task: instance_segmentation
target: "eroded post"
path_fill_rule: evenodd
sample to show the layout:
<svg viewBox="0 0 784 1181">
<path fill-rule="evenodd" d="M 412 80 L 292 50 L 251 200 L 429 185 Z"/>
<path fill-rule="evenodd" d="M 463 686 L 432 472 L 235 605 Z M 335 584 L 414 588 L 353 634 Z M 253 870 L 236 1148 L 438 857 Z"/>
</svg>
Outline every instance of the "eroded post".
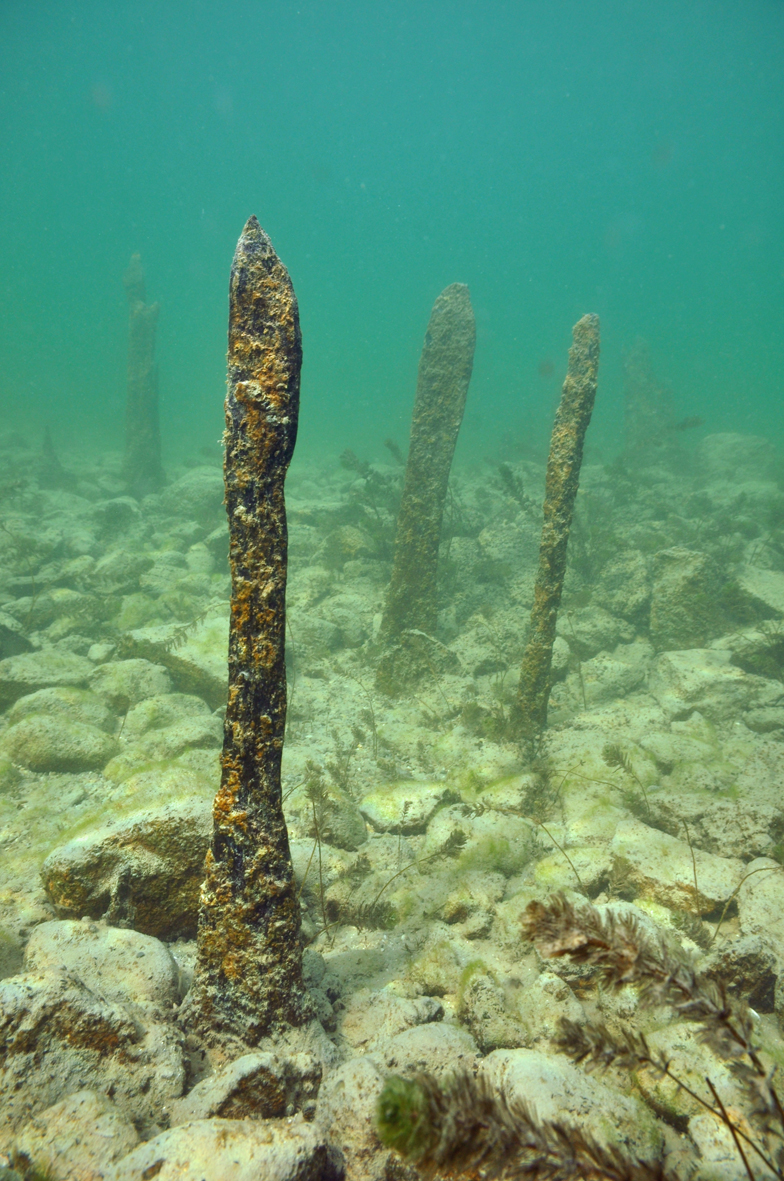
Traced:
<svg viewBox="0 0 784 1181">
<path fill-rule="evenodd" d="M 420 360 L 403 494 L 397 522 L 393 568 L 381 629 L 382 639 L 395 640 L 405 629 L 417 629 L 430 634 L 435 633 L 437 616 L 437 573 L 439 545 L 448 480 L 472 371 L 475 342 L 475 321 L 467 285 L 454 283 L 441 292 L 433 306 Z"/>
<path fill-rule="evenodd" d="M 132 495 L 139 498 L 160 489 L 165 481 L 161 460 L 158 406 L 158 376 L 155 355 L 156 328 L 160 306 L 157 302 L 151 305 L 145 304 L 145 279 L 139 253 L 132 256 L 123 278 L 129 307 L 129 336 L 125 451 L 123 467 L 123 476 Z"/>
<path fill-rule="evenodd" d="M 543 526 L 529 635 L 523 658 L 516 706 L 513 712 L 513 726 L 519 738 L 534 740 L 546 728 L 551 679 L 552 652 L 566 569 L 567 549 L 582 460 L 585 435 L 591 418 L 596 392 L 599 356 L 599 317 L 588 313 L 575 325 L 566 378 L 553 429 L 547 468 Z"/>
<path fill-rule="evenodd" d="M 289 275 L 254 216 L 246 224 L 236 250 L 231 270 L 224 476 L 229 527 L 232 586 L 229 646 L 229 690 L 224 732 L 221 785 L 214 803 L 214 831 L 202 889 L 195 980 L 187 1001 L 187 1023 L 206 1033 L 232 1035 L 251 1045 L 277 1027 L 302 1025 L 312 1014 L 302 976 L 300 916 L 281 796 L 281 760 L 286 714 L 286 679 L 284 658 L 287 545 L 284 481 L 296 440 L 302 354 L 297 302 Z"/>
</svg>

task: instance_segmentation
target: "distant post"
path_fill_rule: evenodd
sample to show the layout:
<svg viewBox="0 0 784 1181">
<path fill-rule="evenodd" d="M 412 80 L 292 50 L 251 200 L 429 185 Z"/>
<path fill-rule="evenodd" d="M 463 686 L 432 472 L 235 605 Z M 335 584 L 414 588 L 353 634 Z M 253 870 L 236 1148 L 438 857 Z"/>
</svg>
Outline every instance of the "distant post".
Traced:
<svg viewBox="0 0 784 1181">
<path fill-rule="evenodd" d="M 544 516 L 529 635 L 523 658 L 518 693 L 512 719 L 514 732 L 522 739 L 533 740 L 545 730 L 551 683 L 552 652 L 566 569 L 567 549 L 578 486 L 585 435 L 592 415 L 597 385 L 600 337 L 598 316 L 587 314 L 575 325 L 566 378 L 552 433 L 546 476 Z"/>
<path fill-rule="evenodd" d="M 158 406 L 158 374 L 155 359 L 156 328 L 160 306 L 157 302 L 151 305 L 145 304 L 145 280 L 140 254 L 133 254 L 123 280 L 129 307 L 129 334 L 125 448 L 123 475 L 130 493 L 138 499 L 161 488 L 165 481 L 161 458 Z"/>
</svg>

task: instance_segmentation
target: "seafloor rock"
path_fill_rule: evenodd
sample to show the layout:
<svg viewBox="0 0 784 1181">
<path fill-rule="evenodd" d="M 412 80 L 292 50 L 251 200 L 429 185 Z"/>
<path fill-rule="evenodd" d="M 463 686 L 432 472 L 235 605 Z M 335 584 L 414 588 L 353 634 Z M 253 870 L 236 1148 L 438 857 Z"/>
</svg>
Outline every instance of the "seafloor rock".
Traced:
<svg viewBox="0 0 784 1181">
<path fill-rule="evenodd" d="M 587 661 L 601 651 L 608 651 L 614 648 L 620 643 L 630 643 L 634 638 L 634 628 L 624 620 L 617 618 L 601 607 L 591 606 L 561 613 L 557 625 L 557 634 L 566 640 L 571 650 L 580 660 Z"/>
<path fill-rule="evenodd" d="M 221 1067 L 193 1087 L 186 1097 L 173 1101 L 170 1107 L 171 1123 L 175 1126 L 197 1120 L 217 1117 L 231 1119 L 253 1118 L 258 1119 L 291 1116 L 302 1110 L 308 1119 L 313 1116 L 322 1075 L 322 1065 L 314 1055 L 302 1051 L 283 1057 L 268 1051 L 258 1051 L 244 1055 Z"/>
<path fill-rule="evenodd" d="M 362 1053 L 380 1047 L 383 1042 L 406 1029 L 442 1019 L 444 1010 L 441 1002 L 431 997 L 422 997 L 411 999 L 400 997 L 390 992 L 378 992 L 368 989 L 360 989 L 348 998 L 338 1024 L 339 1035 L 356 1051 Z"/>
<path fill-rule="evenodd" d="M 742 715 L 744 711 L 777 706 L 784 700 L 784 687 L 778 682 L 744 672 L 731 662 L 731 652 L 726 650 L 696 648 L 689 650 L 663 653 L 654 660 L 648 679 L 648 690 L 670 718 L 685 718 L 692 710 L 697 710 L 711 721 L 720 721 Z"/>
<path fill-rule="evenodd" d="M 784 571 L 763 569 L 749 565 L 744 568 L 738 576 L 737 581 L 742 592 L 747 595 L 758 612 L 760 618 L 784 616 Z"/>
<path fill-rule="evenodd" d="M 503 1091 L 508 1101 L 521 1100 L 529 1104 L 534 1095 L 539 1118 L 575 1125 L 604 1143 L 617 1143 L 634 1157 L 653 1159 L 659 1157 L 662 1147 L 662 1133 L 652 1114 L 640 1100 L 617 1089 L 595 1074 L 589 1074 L 561 1056 L 556 1057 L 531 1049 L 498 1049 L 482 1061 L 481 1072 Z"/>
<path fill-rule="evenodd" d="M 570 694 L 573 705 L 589 707 L 615 700 L 628 694 L 641 687 L 645 681 L 653 652 L 650 644 L 643 640 L 634 643 L 618 645 L 612 653 L 600 653 L 580 665 L 579 670 L 568 675 L 564 690 L 557 690 L 552 697 L 553 705 L 559 704 L 562 693 Z"/>
<path fill-rule="evenodd" d="M 699 915 L 711 912 L 730 898 L 740 882 L 744 866 L 740 860 L 720 857 L 691 847 L 686 843 L 632 818 L 619 823 L 611 847 L 614 863 L 613 873 L 617 885 L 635 890 L 641 897 L 655 901 L 671 909 Z"/>
<path fill-rule="evenodd" d="M 213 828 L 210 801 L 193 798 L 149 809 L 75 838 L 50 853 L 41 870 L 44 886 L 58 914 L 64 917 L 104 917 L 158 938 L 188 937 L 195 932 L 200 885 L 203 877 L 204 860 Z"/>
<path fill-rule="evenodd" d="M 393 1177 L 403 1181 L 418 1181 L 419 1175 L 412 1166 L 407 1166 L 393 1151 L 382 1146 L 375 1130 L 375 1107 L 388 1073 L 382 1066 L 371 1057 L 362 1056 L 351 1059 L 329 1074 L 320 1090 L 316 1124 L 324 1129 L 330 1141 L 341 1153 L 346 1165 L 346 1176 L 364 1181 L 389 1181 Z"/>
<path fill-rule="evenodd" d="M 769 858 L 757 858 L 745 866 L 744 880 L 737 895 L 739 924 L 743 935 L 757 935 L 776 955 L 780 962 L 784 961 L 784 870 L 779 863 Z M 781 1010 L 777 996 L 777 1009 Z"/>
<path fill-rule="evenodd" d="M 13 1142 L 14 1153 L 30 1162 L 40 1175 L 44 1175 L 51 1181 L 101 1181 L 108 1167 L 128 1154 L 138 1144 L 139 1136 L 133 1124 L 106 1095 L 95 1090 L 84 1089 L 76 1092 L 32 1118 Z"/>
<path fill-rule="evenodd" d="M 770 946 L 760 935 L 744 935 L 739 938 L 726 941 L 715 946 L 707 963 L 702 966 L 702 970 L 713 979 L 724 984 L 730 993 L 743 998 L 758 1012 L 769 1013 L 774 1011 L 775 995 L 780 960 Z"/>
<path fill-rule="evenodd" d="M 528 863 L 534 853 L 533 824 L 525 818 L 488 809 L 477 816 L 468 805 L 456 804 L 439 810 L 429 823 L 423 851 L 428 856 L 438 852 L 459 853 L 459 869 L 463 872 L 473 869 L 489 872 L 498 872 L 507 877 L 518 872 Z"/>
<path fill-rule="evenodd" d="M 146 1181 L 153 1176 L 158 1181 L 233 1181 L 339 1181 L 343 1176 L 342 1163 L 320 1130 L 296 1117 L 292 1119 L 266 1121 L 223 1119 L 197 1120 L 172 1129 L 139 1146 L 118 1163 L 105 1171 L 103 1181 Z"/>
<path fill-rule="evenodd" d="M 719 603 L 720 579 L 718 568 L 708 555 L 679 546 L 657 552 L 653 560 L 653 583 L 650 616 L 650 634 L 657 651 L 675 650 L 704 647 L 709 640 L 724 630 L 726 620 Z"/>
<path fill-rule="evenodd" d="M 699 442 L 695 450 L 695 461 L 709 480 L 727 482 L 734 487 L 744 479 L 757 479 L 773 476 L 775 469 L 775 450 L 770 440 L 759 436 L 729 432 L 719 432 L 705 436 Z"/>
<path fill-rule="evenodd" d="M 19 654 L 0 661 L 0 708 L 5 708 L 21 697 L 51 686 L 86 686 L 94 670 L 90 661 L 83 657 L 55 649 L 45 649 L 37 651 Z"/>
<path fill-rule="evenodd" d="M 155 661 L 167 669 L 177 689 L 186 694 L 192 694 L 204 699 L 213 710 L 225 705 L 228 689 L 228 604 L 225 609 L 217 609 L 199 622 L 186 626 L 170 625 L 137 629 L 123 637 L 127 654 Z M 151 696 L 162 689 L 144 695 Z"/>
<path fill-rule="evenodd" d="M 101 769 L 118 751 L 118 742 L 103 730 L 62 716 L 34 714 L 24 718 L 4 732 L 0 741 L 0 748 L 12 761 L 37 772 L 72 772 Z"/>
<path fill-rule="evenodd" d="M 117 720 L 100 697 L 88 690 L 65 687 L 43 689 L 18 699 L 7 714 L 8 720 L 12 725 L 31 715 L 61 716 L 111 733 L 115 728 Z"/>
<path fill-rule="evenodd" d="M 84 920 L 46 921 L 36 927 L 25 949 L 24 959 L 26 971 L 41 974 L 63 970 L 105 1001 L 121 1004 L 151 1005 L 167 1013 L 178 999 L 179 970 L 167 947 L 158 940 L 139 932 Z"/>
<path fill-rule="evenodd" d="M 90 686 L 95 693 L 104 698 L 120 713 L 125 713 L 134 705 L 150 697 L 171 692 L 172 684 L 166 669 L 145 659 L 129 659 L 108 662 L 93 670 L 90 679 Z"/>
<path fill-rule="evenodd" d="M 111 1095 L 139 1128 L 153 1128 L 163 1120 L 167 1102 L 181 1094 L 185 1076 L 179 1034 L 173 1025 L 148 1015 L 142 1006 L 119 1004 L 86 987 L 71 971 L 65 970 L 40 974 L 30 972 L 0 981 L 0 1092 L 4 1097 L 0 1110 L 0 1148 L 8 1146 L 14 1132 L 28 1125 L 30 1118 L 75 1092 L 87 1088 Z"/>
<path fill-rule="evenodd" d="M 359 803 L 359 809 L 376 831 L 414 833 L 424 831 L 428 821 L 438 807 L 450 793 L 445 784 L 412 781 L 382 786 L 364 796 Z"/>
<path fill-rule="evenodd" d="M 170 519 L 174 518 L 197 521 L 204 526 L 210 525 L 213 529 L 224 512 L 223 505 L 224 489 L 223 474 L 220 468 L 204 465 L 190 470 L 173 482 L 159 494 L 157 499 L 163 513 Z"/>
<path fill-rule="evenodd" d="M 613 558 L 603 567 L 594 596 L 614 615 L 633 623 L 645 623 L 649 611 L 651 595 L 651 579 L 645 559 L 640 550 L 633 549 L 624 551 Z"/>
</svg>

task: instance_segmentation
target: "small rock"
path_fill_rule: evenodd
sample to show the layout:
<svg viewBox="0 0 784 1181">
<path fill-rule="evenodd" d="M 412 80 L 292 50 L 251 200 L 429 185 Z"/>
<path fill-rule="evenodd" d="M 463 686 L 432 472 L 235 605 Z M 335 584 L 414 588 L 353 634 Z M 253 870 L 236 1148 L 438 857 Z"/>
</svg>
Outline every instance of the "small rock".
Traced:
<svg viewBox="0 0 784 1181">
<path fill-rule="evenodd" d="M 196 1084 L 186 1097 L 175 1101 L 170 1105 L 171 1125 L 175 1126 L 197 1120 L 219 1117 L 229 1119 L 289 1117 L 302 1110 L 307 1118 L 313 1117 L 322 1074 L 322 1066 L 316 1057 L 306 1052 L 299 1052 L 283 1058 L 271 1052 L 253 1052 L 242 1056 L 216 1070 L 213 1074 Z"/>
<path fill-rule="evenodd" d="M 769 1013 L 774 1011 L 775 994 L 778 974 L 778 960 L 773 952 L 760 936 L 747 935 L 737 939 L 723 943 L 713 952 L 702 967 L 702 971 L 717 982 L 723 983 L 733 995 L 743 998 L 758 1012 Z"/>
<path fill-rule="evenodd" d="M 602 569 L 596 593 L 597 599 L 604 604 L 609 612 L 633 623 L 645 623 L 649 612 L 651 595 L 651 581 L 644 555 L 638 550 L 627 550 L 616 556 Z"/>
<path fill-rule="evenodd" d="M 168 670 L 176 687 L 184 694 L 192 694 L 204 699 L 212 710 L 226 704 L 228 685 L 228 605 L 218 604 L 218 608 L 194 625 L 182 626 L 171 625 L 143 628 L 131 631 L 123 638 L 128 654 L 157 662 Z M 166 689 L 144 694 L 151 696 Z"/>
<path fill-rule="evenodd" d="M 80 1181 L 102 1181 L 106 1168 L 126 1155 L 138 1144 L 139 1136 L 133 1124 L 105 1095 L 94 1090 L 80 1090 L 35 1116 L 15 1139 L 14 1152 L 27 1160 L 51 1181 L 70 1181 L 77 1176 Z"/>
<path fill-rule="evenodd" d="M 51 852 L 40 870 L 44 886 L 59 916 L 105 918 L 158 938 L 172 939 L 194 935 L 205 856 L 212 832 L 211 804 L 208 800 L 186 799 L 158 808 L 149 809 L 75 838 Z"/>
<path fill-rule="evenodd" d="M 441 1020 L 444 1011 L 441 1002 L 431 997 L 406 999 L 389 992 L 375 992 L 368 989 L 360 989 L 349 998 L 339 1021 L 338 1029 L 341 1036 L 351 1047 L 361 1053 L 375 1048 L 385 1041 L 404 1030 L 418 1025 Z"/>
<path fill-rule="evenodd" d="M 557 633 L 566 640 L 570 648 L 580 660 L 586 661 L 601 651 L 611 650 L 621 643 L 630 643 L 634 638 L 634 629 L 624 620 L 615 617 L 601 607 L 595 606 L 587 607 L 561 613 L 558 618 Z"/>
<path fill-rule="evenodd" d="M 470 976 L 467 982 L 462 981 L 458 1007 L 458 1016 L 474 1038 L 482 1054 L 501 1048 L 512 1048 L 526 1045 L 530 1039 L 529 1031 L 516 1013 L 511 1010 L 503 990 L 496 984 L 488 972 L 480 969 Z M 472 970 L 470 964 L 464 976 Z"/>
<path fill-rule="evenodd" d="M 359 810 L 376 831 L 412 833 L 424 831 L 428 821 L 440 804 L 449 794 L 449 789 L 442 783 L 431 783 L 411 780 L 378 788 L 364 796 L 359 803 Z"/>
<path fill-rule="evenodd" d="M 296 1117 L 292 1119 L 266 1121 L 222 1119 L 197 1120 L 169 1130 L 136 1148 L 119 1162 L 104 1172 L 105 1181 L 181 1181 L 265 1181 L 340 1181 L 343 1176 L 342 1162 L 317 1128 Z"/>
<path fill-rule="evenodd" d="M 737 896 L 739 925 L 743 935 L 756 935 L 776 956 L 780 962 L 784 960 L 784 870 L 781 865 L 769 858 L 757 858 L 746 865 L 744 879 Z"/>
<path fill-rule="evenodd" d="M 223 505 L 224 489 L 223 475 L 220 468 L 206 465 L 190 470 L 163 490 L 157 499 L 164 514 L 179 519 L 195 521 L 206 527 L 215 527 L 224 513 Z"/>
<path fill-rule="evenodd" d="M 759 613 L 760 618 L 784 616 L 784 571 L 762 569 L 749 565 L 744 568 L 738 576 L 737 581 L 743 593 L 748 596 Z"/>
</svg>

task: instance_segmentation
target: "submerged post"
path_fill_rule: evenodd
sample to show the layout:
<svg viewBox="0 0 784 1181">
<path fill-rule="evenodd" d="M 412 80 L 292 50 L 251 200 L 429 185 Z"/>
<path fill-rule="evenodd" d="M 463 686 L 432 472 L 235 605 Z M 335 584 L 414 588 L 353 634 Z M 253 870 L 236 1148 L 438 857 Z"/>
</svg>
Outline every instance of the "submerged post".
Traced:
<svg viewBox="0 0 784 1181">
<path fill-rule="evenodd" d="M 123 277 L 129 308 L 129 335 L 125 449 L 123 475 L 131 494 L 139 499 L 160 489 L 165 481 L 161 461 L 158 407 L 158 377 L 155 359 L 155 342 L 157 322 L 160 306 L 157 302 L 151 305 L 145 304 L 145 278 L 140 256 L 137 252 L 132 257 Z"/>
<path fill-rule="evenodd" d="M 553 429 L 547 467 L 543 525 L 529 636 L 523 658 L 516 706 L 513 712 L 513 726 L 519 738 L 534 740 L 546 728 L 551 679 L 552 652 L 566 569 L 567 549 L 582 460 L 585 435 L 591 418 L 596 392 L 599 356 L 599 317 L 588 313 L 574 326 L 567 373 Z"/>
<path fill-rule="evenodd" d="M 208 1034 L 227 1034 L 252 1045 L 276 1027 L 304 1024 L 312 1015 L 302 976 L 299 908 L 282 805 L 281 760 L 286 714 L 286 677 L 284 660 L 287 541 L 284 482 L 297 435 L 302 351 L 297 302 L 289 276 L 255 217 L 249 218 L 238 243 L 231 268 L 224 475 L 229 526 L 232 587 L 229 644 L 229 689 L 224 731 L 221 784 L 214 803 L 214 831 L 202 889 L 194 983 L 186 1003 L 187 1023 Z"/>
<path fill-rule="evenodd" d="M 394 640 L 407 628 L 433 633 L 436 627 L 438 551 L 449 475 L 472 371 L 476 331 L 468 286 L 455 283 L 443 290 L 433 305 L 420 360 L 403 494 L 397 522 L 393 567 L 381 628 L 382 639 Z"/>
</svg>

